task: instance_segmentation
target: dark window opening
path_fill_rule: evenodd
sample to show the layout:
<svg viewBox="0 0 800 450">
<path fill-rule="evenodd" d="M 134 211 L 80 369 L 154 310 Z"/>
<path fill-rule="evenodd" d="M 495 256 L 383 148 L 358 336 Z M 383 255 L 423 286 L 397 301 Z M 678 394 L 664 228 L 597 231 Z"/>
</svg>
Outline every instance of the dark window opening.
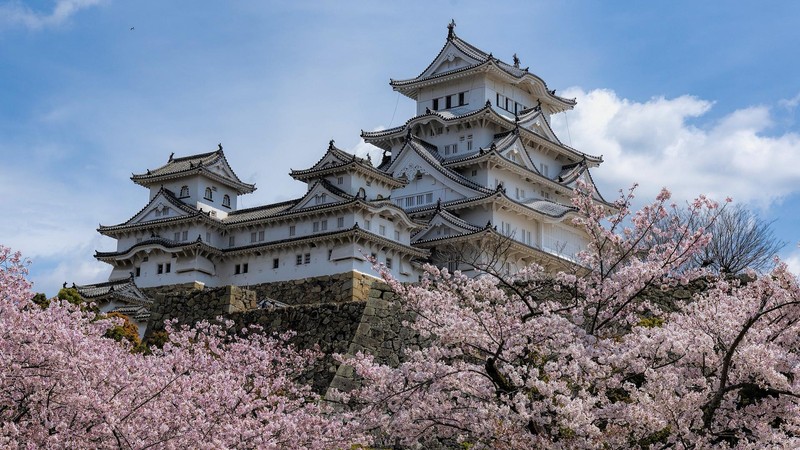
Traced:
<svg viewBox="0 0 800 450">
<path fill-rule="evenodd" d="M 278 258 L 274 258 L 273 261 L 273 269 L 278 269 L 279 267 L 279 260 Z"/>
</svg>

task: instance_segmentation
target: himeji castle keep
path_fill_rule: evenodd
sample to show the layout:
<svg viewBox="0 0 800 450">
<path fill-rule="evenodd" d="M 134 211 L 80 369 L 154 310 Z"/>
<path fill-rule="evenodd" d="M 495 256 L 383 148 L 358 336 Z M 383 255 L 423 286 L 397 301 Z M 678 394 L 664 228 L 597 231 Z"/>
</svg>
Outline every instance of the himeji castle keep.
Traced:
<svg viewBox="0 0 800 450">
<path fill-rule="evenodd" d="M 369 257 L 374 257 L 402 282 L 417 281 L 424 262 L 464 271 L 473 269 L 452 258 L 452 249 L 500 238 L 509 244 L 503 247 L 504 270 L 512 271 L 534 262 L 547 266 L 568 263 L 587 244 L 587 236 L 571 223 L 576 213 L 570 200 L 577 181 L 582 178 L 593 190 L 598 201 L 605 202 L 594 187 L 589 170 L 602 162 L 602 158 L 581 152 L 562 143 L 550 126 L 552 116 L 574 108 L 576 101 L 558 96 L 542 79 L 523 67 L 515 54 L 510 64 L 466 42 L 455 34 L 455 23 L 450 23 L 444 46 L 418 77 L 390 80 L 391 88 L 416 102 L 416 114 L 401 125 L 390 129 L 360 133 L 365 142 L 384 150 L 380 162 L 355 156 L 330 143 L 317 162 L 307 169 L 290 171 L 289 175 L 308 187 L 301 198 L 250 208 L 239 208 L 239 197 L 253 192 L 257 186 L 242 181 L 235 172 L 235 151 L 223 151 L 222 145 L 210 152 L 184 156 L 170 155 L 165 164 L 133 175 L 131 181 L 149 190 L 149 201 L 122 224 L 101 225 L 97 231 L 118 241 L 115 252 L 97 252 L 95 257 L 113 267 L 107 283 L 81 287 L 84 294 L 100 296 L 131 289 L 199 282 L 211 287 L 229 285 L 245 286 L 354 272 L 377 277 Z M 117 294 L 114 307 L 142 306 Z"/>
</svg>

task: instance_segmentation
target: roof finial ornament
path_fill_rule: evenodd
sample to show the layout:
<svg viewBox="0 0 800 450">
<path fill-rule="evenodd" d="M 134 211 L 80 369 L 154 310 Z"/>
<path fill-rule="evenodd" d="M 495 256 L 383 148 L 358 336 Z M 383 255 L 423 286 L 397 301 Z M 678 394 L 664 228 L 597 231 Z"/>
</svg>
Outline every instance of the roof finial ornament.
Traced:
<svg viewBox="0 0 800 450">
<path fill-rule="evenodd" d="M 221 143 L 219 143 L 218 146 L 218 151 L 222 151 L 223 149 L 223 147 Z"/>
<path fill-rule="evenodd" d="M 167 161 L 172 161 L 174 156 L 174 152 L 171 152 L 170 157 L 169 155 L 169 160 Z"/>
<path fill-rule="evenodd" d="M 330 139 L 329 144 L 328 150 L 329 148 L 329 150 L 334 148 L 334 143 L 335 143 L 334 139 Z"/>
<path fill-rule="evenodd" d="M 487 221 L 487 223 L 485 227 L 486 229 L 490 229 L 492 226 L 491 220 Z"/>
<path fill-rule="evenodd" d="M 430 114 L 431 113 L 431 109 L 428 107 L 426 107 L 426 114 Z"/>
<path fill-rule="evenodd" d="M 412 136 L 412 133 L 410 128 L 407 129 L 406 137 L 406 141 L 410 141 Z"/>
<path fill-rule="evenodd" d="M 62 288 L 66 289 L 67 287 L 67 283 L 68 282 L 64 281 L 62 287 Z"/>
<path fill-rule="evenodd" d="M 448 40 L 452 40 L 455 36 L 454 29 L 456 25 L 454 19 L 451 19 L 451 22 L 447 25 L 448 30 L 448 34 L 447 38 Z"/>
<path fill-rule="evenodd" d="M 520 64 L 520 60 L 515 52 L 513 55 L 513 60 L 514 66 L 515 68 L 519 68 Z"/>
<path fill-rule="evenodd" d="M 372 161 L 371 156 L 368 152 L 367 156 L 367 160 L 371 165 L 372 163 Z"/>
<path fill-rule="evenodd" d="M 436 212 L 441 211 L 441 198 L 438 198 L 437 200 L 436 207 Z"/>
</svg>

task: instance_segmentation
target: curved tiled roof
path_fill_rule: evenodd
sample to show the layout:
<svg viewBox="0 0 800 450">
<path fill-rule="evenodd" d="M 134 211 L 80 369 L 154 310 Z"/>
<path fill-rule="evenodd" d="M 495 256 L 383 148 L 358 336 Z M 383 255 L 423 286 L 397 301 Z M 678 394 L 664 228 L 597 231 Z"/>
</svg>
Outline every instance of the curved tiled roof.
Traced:
<svg viewBox="0 0 800 450">
<path fill-rule="evenodd" d="M 117 300 L 138 305 L 137 308 L 143 306 L 150 306 L 154 301 L 148 297 L 136 286 L 133 277 L 129 278 L 87 285 L 73 285 L 82 298 L 89 300 Z"/>
<path fill-rule="evenodd" d="M 487 53 L 458 37 L 455 33 L 451 31 L 448 35 L 447 40 L 434 59 L 417 77 L 401 80 L 390 80 L 390 85 L 396 90 L 402 91 L 406 87 L 410 87 L 414 84 L 446 77 L 489 66 L 495 67 L 500 71 L 517 80 L 528 79 L 534 82 L 541 83 L 551 103 L 559 105 L 558 111 L 570 108 L 576 104 L 575 99 L 568 99 L 555 95 L 555 90 L 548 89 L 545 80 L 529 72 L 528 68 L 521 68 L 504 62 L 494 57 L 491 53 Z M 476 62 L 468 65 L 443 72 L 426 76 L 425 75 L 439 59 L 450 44 Z"/>
<path fill-rule="evenodd" d="M 201 248 L 211 253 L 221 254 L 221 250 L 215 248 L 203 242 L 199 236 L 197 240 L 191 242 L 177 242 L 173 240 L 160 237 L 154 237 L 134 244 L 126 250 L 122 251 L 103 252 L 95 251 L 95 259 L 111 258 L 124 255 L 129 253 L 135 249 L 150 246 L 158 246 L 167 249 L 173 249 L 180 248 L 184 249 L 197 248 Z"/>
<path fill-rule="evenodd" d="M 162 187 L 152 199 L 142 208 L 126 221 L 120 224 L 107 226 L 103 225 L 99 225 L 97 231 L 101 233 L 110 232 L 125 229 L 131 227 L 158 225 L 194 219 L 198 219 L 209 218 L 202 211 L 184 203 L 177 198 L 173 192 L 166 188 Z M 169 204 L 177 209 L 187 214 L 174 217 L 167 217 L 141 223 L 131 223 L 131 221 L 137 217 L 159 199 L 162 194 Z"/>
<path fill-rule="evenodd" d="M 134 182 L 143 186 L 148 186 L 160 181 L 177 178 L 201 172 L 210 177 L 237 190 L 240 194 L 251 193 L 256 189 L 254 184 L 249 184 L 242 182 L 233 170 L 228 162 L 220 145 L 218 150 L 211 152 L 176 158 L 170 157 L 167 163 L 153 170 L 149 170 L 143 174 L 133 174 L 131 178 Z M 231 179 L 223 177 L 216 173 L 207 171 L 203 168 L 213 165 L 221 160 L 233 176 Z"/>
<path fill-rule="evenodd" d="M 125 250 L 110 252 L 96 252 L 95 259 L 109 259 L 127 255 L 139 248 L 152 245 L 157 245 L 166 249 L 185 248 L 201 248 L 218 255 L 233 255 L 272 248 L 299 245 L 331 238 L 337 238 L 348 235 L 367 237 L 384 245 L 419 257 L 426 256 L 427 252 L 386 238 L 370 232 L 361 228 L 357 224 L 351 228 L 289 238 L 280 240 L 271 241 L 224 249 L 218 249 L 208 246 L 199 239 L 194 242 L 186 243 L 179 243 L 171 240 L 160 238 L 155 238 L 137 243 Z"/>
<path fill-rule="evenodd" d="M 438 117 L 444 124 L 460 121 L 484 114 L 489 114 L 497 123 L 504 124 L 509 131 L 519 128 L 520 132 L 531 138 L 543 140 L 555 146 L 556 149 L 561 149 L 563 154 L 570 155 L 573 160 L 579 160 L 584 158 L 597 164 L 602 163 L 602 156 L 590 155 L 568 146 L 560 142 L 552 141 L 547 137 L 541 135 L 530 129 L 523 127 L 519 127 L 515 121 L 499 113 L 492 107 L 490 102 L 487 102 L 484 107 L 462 115 L 449 117 L 449 118 L 437 111 L 432 111 L 408 119 L 404 125 L 385 130 L 373 132 L 361 131 L 361 137 L 367 142 L 380 147 L 378 143 L 382 138 L 397 137 L 404 132 L 408 134 L 408 131 L 415 122 L 434 117 Z"/>
</svg>

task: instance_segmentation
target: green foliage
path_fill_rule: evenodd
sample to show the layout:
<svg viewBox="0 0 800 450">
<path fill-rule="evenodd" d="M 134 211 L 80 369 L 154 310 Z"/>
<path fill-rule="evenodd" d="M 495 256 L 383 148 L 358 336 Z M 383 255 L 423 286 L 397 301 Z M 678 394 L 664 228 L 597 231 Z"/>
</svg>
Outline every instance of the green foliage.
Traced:
<svg viewBox="0 0 800 450">
<path fill-rule="evenodd" d="M 43 293 L 36 293 L 32 299 L 33 302 L 37 305 L 43 309 L 46 309 L 50 304 L 50 299 Z"/>
<path fill-rule="evenodd" d="M 105 316 L 109 318 L 121 318 L 124 322 L 120 325 L 115 326 L 107 330 L 104 336 L 119 342 L 123 340 L 130 342 L 134 349 L 136 349 L 141 346 L 141 340 L 138 333 L 138 328 L 131 320 L 128 316 L 117 312 L 111 312 Z"/>
<path fill-rule="evenodd" d="M 638 326 L 646 328 L 652 328 L 659 327 L 663 326 L 664 322 L 663 318 L 653 316 L 655 317 L 645 317 L 641 319 L 637 325 Z"/>
<path fill-rule="evenodd" d="M 136 350 L 141 352 L 147 354 L 151 353 L 151 348 L 162 348 L 170 339 L 168 333 L 165 331 L 158 331 L 152 333 L 144 339 Z"/>
<path fill-rule="evenodd" d="M 74 305 L 82 305 L 85 301 L 78 292 L 75 288 L 63 288 L 58 291 L 57 297 L 61 300 L 65 300 Z"/>
</svg>

